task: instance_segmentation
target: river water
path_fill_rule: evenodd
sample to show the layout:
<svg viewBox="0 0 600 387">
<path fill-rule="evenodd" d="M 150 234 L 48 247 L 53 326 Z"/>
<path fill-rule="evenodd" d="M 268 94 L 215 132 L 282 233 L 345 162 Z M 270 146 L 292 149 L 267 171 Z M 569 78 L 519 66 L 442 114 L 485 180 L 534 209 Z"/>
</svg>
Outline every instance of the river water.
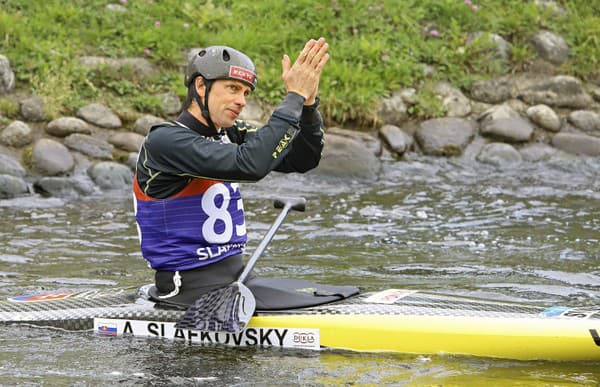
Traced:
<svg viewBox="0 0 600 387">
<path fill-rule="evenodd" d="M 359 285 L 365 292 L 398 287 L 545 305 L 600 306 L 600 159 L 562 158 L 535 164 L 525 163 L 508 171 L 458 159 L 418 157 L 404 162 L 386 161 L 377 181 L 347 181 L 312 175 L 288 175 L 274 174 L 259 183 L 243 185 L 251 252 L 277 215 L 271 200 L 279 196 L 303 196 L 308 200 L 306 213 L 290 213 L 268 249 L 259 260 L 256 271 L 265 276 L 294 277 L 327 283 Z M 304 352 L 266 348 L 230 348 L 193 346 L 154 339 L 97 337 L 92 333 L 71 333 L 20 326 L 2 327 L 0 363 L 0 385 L 324 385 L 365 384 L 418 385 L 511 384 L 534 385 L 599 385 L 600 363 L 496 360 L 470 357 L 354 353 L 341 351 Z M 29 198 L 0 201 L 0 293 L 2 297 L 59 290 L 103 289 L 144 284 L 152 281 L 152 274 L 140 257 L 130 193 L 123 192 L 76 200 Z"/>
</svg>

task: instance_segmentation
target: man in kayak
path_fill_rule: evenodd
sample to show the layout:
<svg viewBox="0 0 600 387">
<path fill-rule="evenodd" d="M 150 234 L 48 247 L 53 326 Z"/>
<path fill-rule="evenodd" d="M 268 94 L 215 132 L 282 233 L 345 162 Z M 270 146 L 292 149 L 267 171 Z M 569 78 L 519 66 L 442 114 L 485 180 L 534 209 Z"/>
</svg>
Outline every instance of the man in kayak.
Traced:
<svg viewBox="0 0 600 387">
<path fill-rule="evenodd" d="M 155 287 L 150 294 L 154 300 L 176 305 L 190 305 L 200 295 L 233 282 L 243 270 L 242 254 L 247 240 L 243 203 L 238 182 L 256 182 L 272 171 L 304 173 L 316 167 L 320 160 L 323 143 L 322 118 L 318 110 L 318 85 L 322 70 L 329 58 L 327 41 L 321 39 L 308 41 L 293 65 L 286 54 L 282 60 L 282 78 L 288 93 L 263 128 L 258 129 L 237 119 L 246 105 L 246 99 L 258 84 L 254 63 L 242 52 L 226 46 L 214 46 L 203 49 L 191 59 L 185 72 L 185 83 L 188 93 L 183 112 L 174 120 L 151 127 L 140 151 L 134 183 L 135 211 L 143 256 L 155 273 Z M 246 283 L 251 290 L 255 276 Z M 257 307 L 261 301 L 257 296 Z"/>
</svg>

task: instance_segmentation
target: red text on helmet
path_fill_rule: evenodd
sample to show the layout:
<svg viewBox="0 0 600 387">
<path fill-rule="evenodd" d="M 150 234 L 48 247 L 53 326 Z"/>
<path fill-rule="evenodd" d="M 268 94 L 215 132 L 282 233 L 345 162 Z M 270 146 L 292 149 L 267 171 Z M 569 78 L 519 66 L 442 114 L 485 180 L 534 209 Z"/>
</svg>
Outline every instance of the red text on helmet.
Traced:
<svg viewBox="0 0 600 387">
<path fill-rule="evenodd" d="M 235 79 L 239 79 L 239 80 L 247 82 L 251 84 L 254 84 L 255 80 L 255 75 L 253 72 L 241 67 L 235 66 L 230 66 L 229 71 L 229 77 Z"/>
</svg>

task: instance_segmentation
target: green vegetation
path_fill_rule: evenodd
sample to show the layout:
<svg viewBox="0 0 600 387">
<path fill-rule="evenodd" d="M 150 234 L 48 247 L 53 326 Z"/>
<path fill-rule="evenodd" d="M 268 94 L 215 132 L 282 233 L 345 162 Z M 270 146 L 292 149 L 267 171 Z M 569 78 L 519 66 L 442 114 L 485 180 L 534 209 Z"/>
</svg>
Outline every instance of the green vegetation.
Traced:
<svg viewBox="0 0 600 387">
<path fill-rule="evenodd" d="M 568 11 L 566 15 L 536 5 L 533 1 L 513 0 L 450 0 L 297 0 L 293 1 L 271 0 L 196 0 L 126 0 L 112 2 L 127 8 L 125 13 L 107 10 L 110 1 L 96 0 L 0 0 L 0 53 L 8 57 L 16 75 L 18 87 L 43 97 L 49 116 L 68 114 L 89 102 L 103 102 L 121 114 L 132 111 L 161 114 L 158 94 L 173 91 L 183 97 L 182 70 L 185 52 L 190 48 L 219 44 L 230 45 L 243 51 L 255 60 L 259 74 L 259 86 L 254 96 L 264 103 L 275 103 L 283 97 L 280 58 L 286 52 L 294 59 L 308 38 L 323 36 L 330 42 L 331 59 L 324 73 L 321 85 L 322 109 L 329 123 L 373 123 L 376 103 L 399 87 L 414 87 L 421 91 L 422 84 L 444 79 L 466 90 L 476 80 L 526 69 L 535 57 L 527 43 L 531 34 L 543 28 L 563 35 L 571 47 L 572 59 L 559 70 L 584 79 L 600 68 L 600 13 L 597 2 L 585 0 L 556 0 L 556 4 Z M 142 79 L 127 71 L 86 70 L 79 62 L 80 56 L 146 57 L 160 68 L 160 74 Z M 507 64 L 494 59 L 487 39 L 489 33 L 499 34 L 511 43 L 511 61 Z M 434 116 L 444 113 L 426 89 L 417 99 L 421 104 L 411 110 L 420 117 Z M 475 32 L 485 33 L 468 45 L 468 35 Z M 432 73 L 424 72 L 424 66 L 432 66 L 437 70 Z"/>
</svg>

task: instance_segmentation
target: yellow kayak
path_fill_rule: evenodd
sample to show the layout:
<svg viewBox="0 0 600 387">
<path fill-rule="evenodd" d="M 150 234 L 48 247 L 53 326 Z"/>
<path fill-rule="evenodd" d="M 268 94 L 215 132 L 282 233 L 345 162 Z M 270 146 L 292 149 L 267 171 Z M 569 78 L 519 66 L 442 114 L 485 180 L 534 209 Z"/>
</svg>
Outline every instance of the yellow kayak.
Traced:
<svg viewBox="0 0 600 387">
<path fill-rule="evenodd" d="M 12 297 L 0 302 L 0 323 L 7 324 L 19 323 L 70 330 L 92 330 L 100 336 L 128 336 L 155 337 L 188 342 L 194 345 L 267 346 L 313 350 L 334 349 L 367 352 L 390 352 L 435 355 L 448 354 L 527 360 L 578 361 L 600 361 L 600 307 L 574 308 L 560 306 L 548 307 L 398 289 L 389 289 L 378 292 L 363 294 L 332 303 L 305 308 L 273 311 L 257 311 L 247 328 L 240 333 L 208 332 L 174 328 L 185 311 L 158 308 L 133 289 L 108 290 Z"/>
</svg>

